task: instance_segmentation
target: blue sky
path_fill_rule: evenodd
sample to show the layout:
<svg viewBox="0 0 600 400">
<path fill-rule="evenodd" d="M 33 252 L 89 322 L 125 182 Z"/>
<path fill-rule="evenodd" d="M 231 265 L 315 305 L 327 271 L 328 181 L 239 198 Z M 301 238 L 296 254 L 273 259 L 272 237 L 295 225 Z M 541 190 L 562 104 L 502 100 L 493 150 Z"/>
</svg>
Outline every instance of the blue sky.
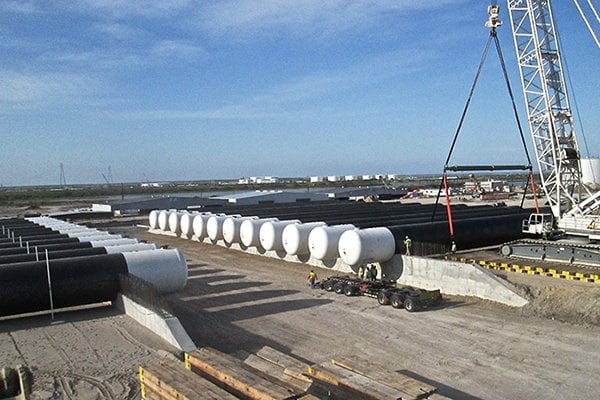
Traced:
<svg viewBox="0 0 600 400">
<path fill-rule="evenodd" d="M 229 0 L 215 1 L 167 0 L 56 0 L 52 1 L 0 0 L 0 185 L 58 184 L 60 163 L 64 164 L 66 183 L 101 183 L 110 166 L 114 182 L 130 182 L 237 178 L 245 176 L 283 176 L 440 173 L 489 32 L 484 26 L 489 1 L 459 0 Z M 523 152 L 495 53 L 490 53 L 451 163 L 455 164 L 524 163 Z M 599 79 L 600 52 L 570 1 L 555 1 L 553 6 L 588 146 L 592 155 L 600 155 L 600 112 Z M 499 34 L 524 126 L 526 124 L 507 11 L 501 1 L 503 25 Z"/>
</svg>

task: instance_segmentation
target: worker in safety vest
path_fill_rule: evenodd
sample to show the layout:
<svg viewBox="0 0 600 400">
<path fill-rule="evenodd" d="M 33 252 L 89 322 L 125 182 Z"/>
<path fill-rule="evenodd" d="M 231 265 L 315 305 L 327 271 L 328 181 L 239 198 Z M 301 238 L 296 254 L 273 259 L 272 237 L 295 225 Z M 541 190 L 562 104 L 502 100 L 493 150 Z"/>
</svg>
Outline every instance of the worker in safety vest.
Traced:
<svg viewBox="0 0 600 400">
<path fill-rule="evenodd" d="M 451 248 L 451 253 L 455 254 L 457 250 L 457 246 L 455 242 L 456 241 L 452 241 Z"/>
<path fill-rule="evenodd" d="M 315 270 L 311 270 L 307 277 L 308 283 L 311 289 L 314 289 L 316 280 L 317 280 L 317 274 L 313 271 Z"/>
<path fill-rule="evenodd" d="M 412 240 L 407 236 L 406 235 L 404 242 L 406 248 L 406 252 L 405 254 L 409 256 L 411 255 Z"/>
<path fill-rule="evenodd" d="M 358 276 L 360 279 L 364 279 L 364 273 L 365 271 L 362 265 L 360 265 L 358 269 L 358 273 L 357 271 Z"/>
</svg>

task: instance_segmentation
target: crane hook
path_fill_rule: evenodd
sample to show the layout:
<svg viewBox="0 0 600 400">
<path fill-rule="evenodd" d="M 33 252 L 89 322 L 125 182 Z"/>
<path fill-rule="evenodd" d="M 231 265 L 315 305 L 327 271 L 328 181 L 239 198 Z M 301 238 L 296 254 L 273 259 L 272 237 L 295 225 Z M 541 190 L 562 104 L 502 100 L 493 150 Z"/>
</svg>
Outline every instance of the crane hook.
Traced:
<svg viewBox="0 0 600 400">
<path fill-rule="evenodd" d="M 487 22 L 486 21 L 485 26 L 491 29 L 492 33 L 495 33 L 496 28 L 502 25 L 503 23 L 499 18 L 500 6 L 496 4 L 491 4 L 493 5 L 488 6 L 488 10 L 489 18 Z"/>
</svg>

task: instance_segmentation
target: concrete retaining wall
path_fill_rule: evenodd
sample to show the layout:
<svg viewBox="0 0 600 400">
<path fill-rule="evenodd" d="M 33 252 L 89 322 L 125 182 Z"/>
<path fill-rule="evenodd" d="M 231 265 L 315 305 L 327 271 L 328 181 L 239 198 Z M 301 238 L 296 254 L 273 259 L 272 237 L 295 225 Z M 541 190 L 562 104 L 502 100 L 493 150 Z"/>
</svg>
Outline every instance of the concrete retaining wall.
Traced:
<svg viewBox="0 0 600 400">
<path fill-rule="evenodd" d="M 442 293 L 452 295 L 472 296 L 501 303 L 511 306 L 520 307 L 527 304 L 527 300 L 518 295 L 509 283 L 497 277 L 489 271 L 477 265 L 467 264 L 456 262 L 401 255 L 397 254 L 389 261 L 375 264 L 378 268 L 378 278 L 384 277 L 395 280 L 401 284 L 428 289 L 440 289 Z M 285 261 L 306 264 L 316 267 L 332 270 L 347 274 L 357 272 L 353 268 L 342 262 L 340 258 L 328 261 L 323 261 L 307 256 L 295 256 L 288 255 L 284 252 L 270 251 L 254 247 L 247 248 L 238 244 L 230 245 L 221 240 L 216 243 L 204 238 L 203 243 L 217 245 L 251 254 L 269 257 Z M 195 235 L 191 240 L 199 241 Z M 161 231 L 156 232 L 150 232 L 165 234 Z"/>
<path fill-rule="evenodd" d="M 398 283 L 427 289 L 440 289 L 442 293 L 453 295 L 472 296 L 501 303 L 511 306 L 520 307 L 527 304 L 527 300 L 517 294 L 509 283 L 499 278 L 487 270 L 477 265 L 409 256 L 397 255 L 391 260 L 381 264 L 382 273 L 389 279 L 396 279 Z"/>
<path fill-rule="evenodd" d="M 142 325 L 147 328 L 166 341 L 180 350 L 187 352 L 195 350 L 197 347 L 187 333 L 177 318 L 173 316 L 167 318 L 163 318 L 153 311 L 145 307 L 123 295 L 119 294 L 113 305 Z"/>
</svg>

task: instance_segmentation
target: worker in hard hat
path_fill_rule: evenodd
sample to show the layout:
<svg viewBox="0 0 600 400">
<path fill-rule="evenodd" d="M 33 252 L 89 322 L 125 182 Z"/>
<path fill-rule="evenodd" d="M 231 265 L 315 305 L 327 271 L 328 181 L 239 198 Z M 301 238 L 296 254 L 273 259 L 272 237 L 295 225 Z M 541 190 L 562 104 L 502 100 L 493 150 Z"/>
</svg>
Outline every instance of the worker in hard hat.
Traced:
<svg viewBox="0 0 600 400">
<path fill-rule="evenodd" d="M 314 289 L 317 278 L 317 274 L 313 271 L 315 270 L 311 270 L 309 273 L 307 278 L 309 286 L 312 289 Z"/>
<path fill-rule="evenodd" d="M 406 255 L 409 256 L 411 255 L 412 240 L 408 237 L 410 236 L 406 236 L 404 242 L 406 250 Z"/>
<path fill-rule="evenodd" d="M 357 275 L 361 280 L 364 279 L 365 270 L 363 266 L 364 265 L 360 265 L 358 269 Z"/>
</svg>

